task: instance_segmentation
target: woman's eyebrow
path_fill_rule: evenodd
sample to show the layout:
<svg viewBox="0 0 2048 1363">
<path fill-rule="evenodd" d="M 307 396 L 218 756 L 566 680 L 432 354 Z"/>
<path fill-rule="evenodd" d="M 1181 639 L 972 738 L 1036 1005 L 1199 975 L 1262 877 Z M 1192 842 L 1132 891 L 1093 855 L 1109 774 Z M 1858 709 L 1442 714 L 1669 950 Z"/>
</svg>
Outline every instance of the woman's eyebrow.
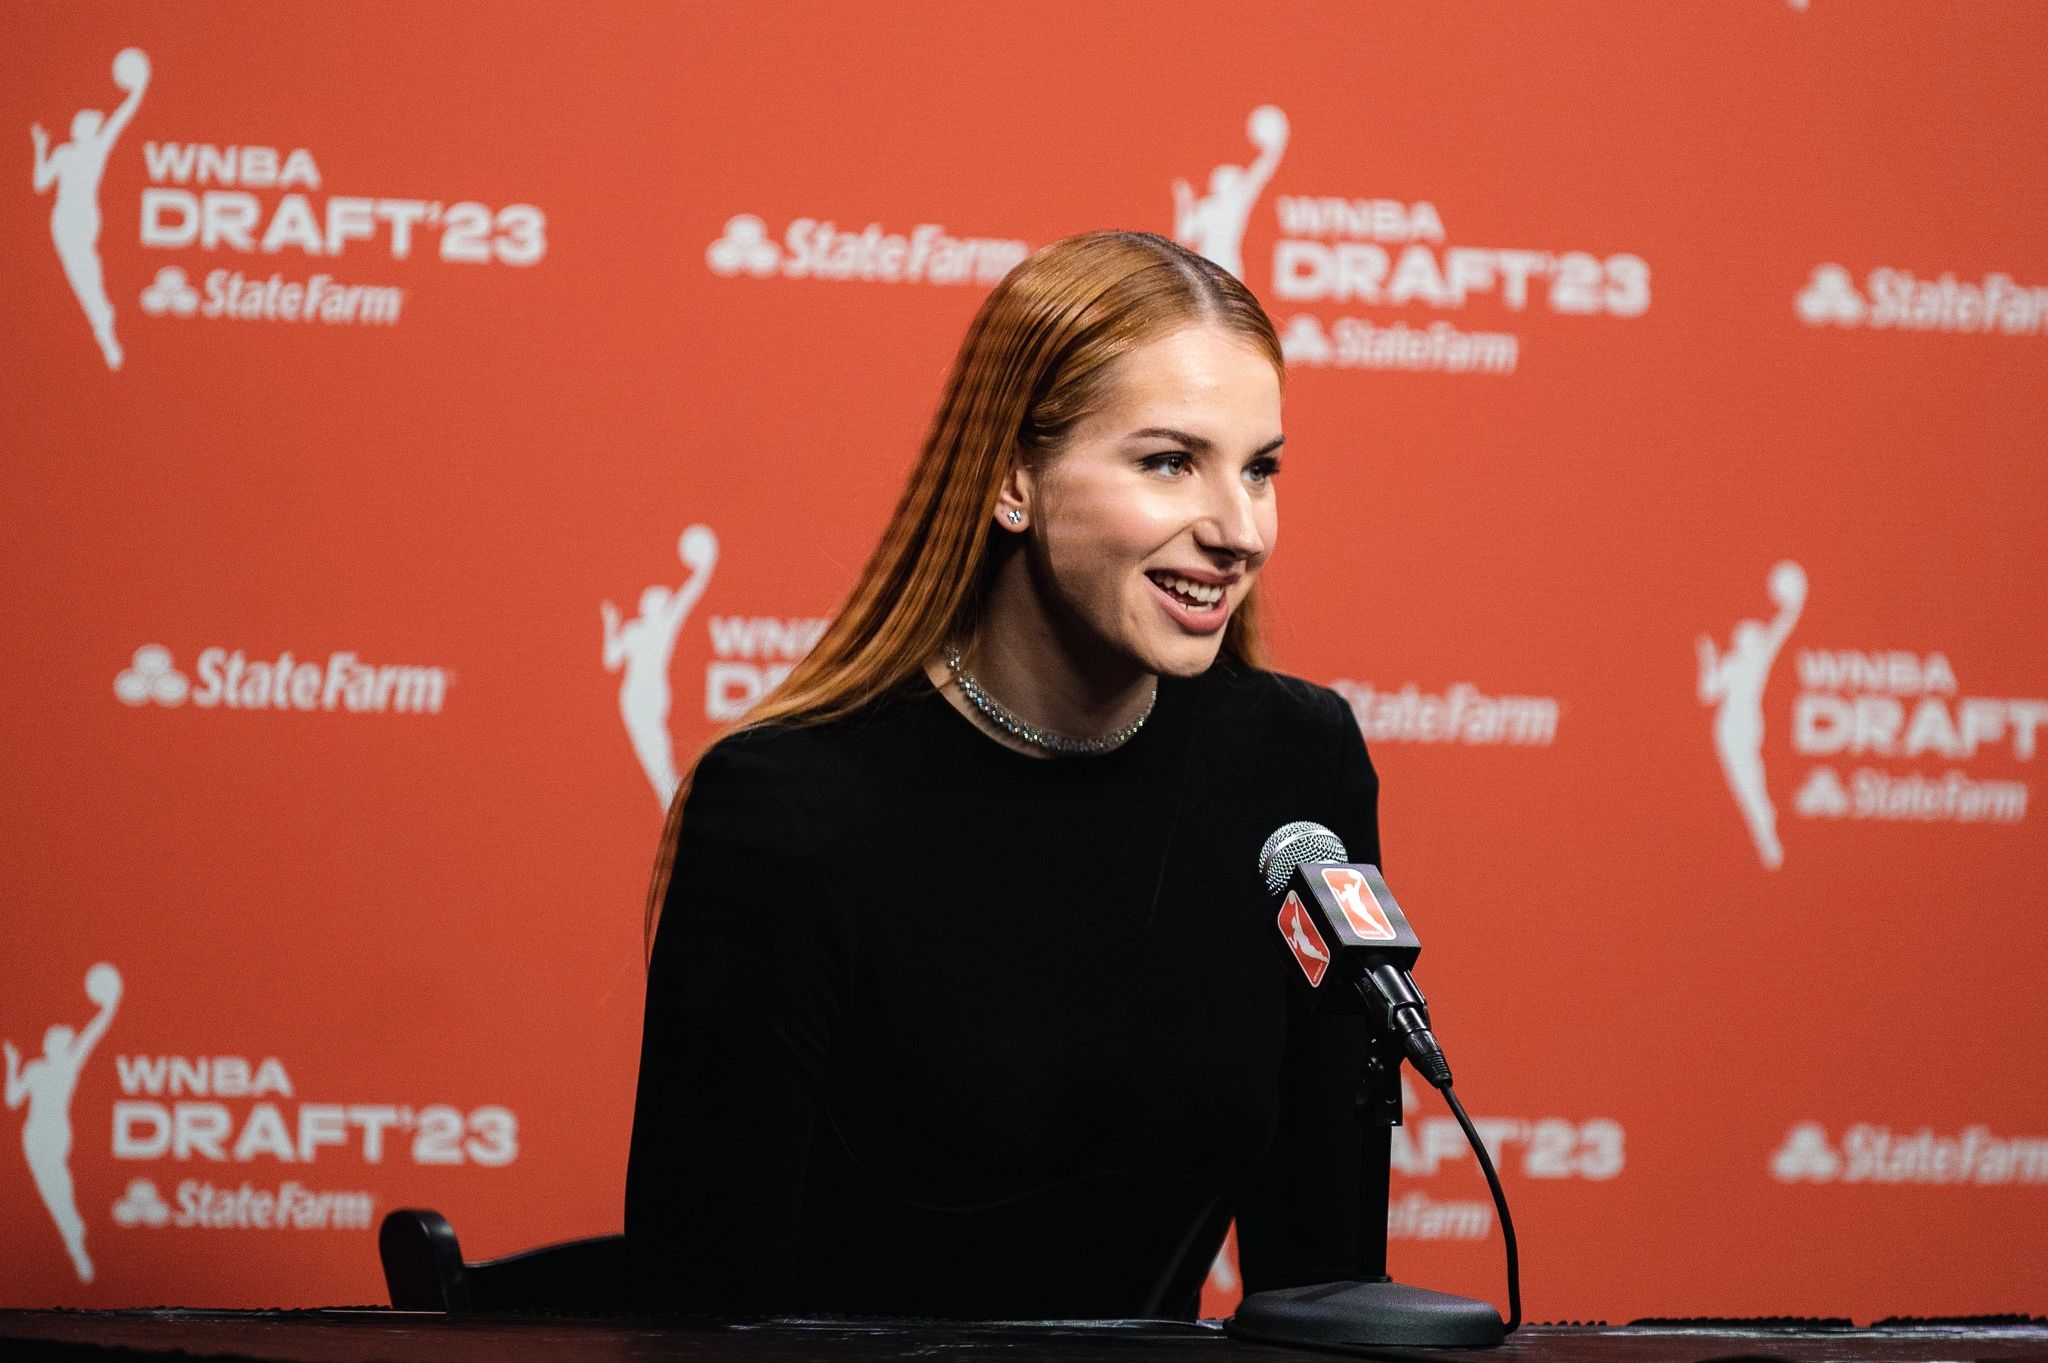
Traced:
<svg viewBox="0 0 2048 1363">
<path fill-rule="evenodd" d="M 1203 437 L 1172 428 L 1162 427 L 1147 427 L 1130 433 L 1129 438 L 1158 438 L 1170 440 L 1180 443 L 1197 453 L 1208 453 L 1214 449 L 1213 442 Z M 1286 439 L 1283 435 L 1277 436 L 1254 452 L 1254 457 L 1268 454 L 1280 448 Z"/>
</svg>

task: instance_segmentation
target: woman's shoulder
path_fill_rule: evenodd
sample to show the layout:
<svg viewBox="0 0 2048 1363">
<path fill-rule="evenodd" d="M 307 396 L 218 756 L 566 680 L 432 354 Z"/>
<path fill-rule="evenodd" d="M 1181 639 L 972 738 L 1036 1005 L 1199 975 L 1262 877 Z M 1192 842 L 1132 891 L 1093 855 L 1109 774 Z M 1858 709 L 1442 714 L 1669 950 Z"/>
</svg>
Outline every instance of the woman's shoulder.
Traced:
<svg viewBox="0 0 2048 1363">
<path fill-rule="evenodd" d="M 1204 677 L 1217 703 L 1236 721 L 1310 732 L 1323 737 L 1352 723 L 1350 703 L 1337 691 L 1297 676 L 1220 659 Z"/>
<path fill-rule="evenodd" d="M 698 759 L 692 790 L 707 783 L 717 786 L 745 788 L 746 793 L 795 805 L 829 803 L 846 792 L 858 788 L 873 770 L 875 757 L 901 742 L 913 717 L 912 696 L 901 687 L 849 713 L 821 720 L 812 718 L 781 719 L 734 729 L 715 740 Z"/>
<path fill-rule="evenodd" d="M 1354 853 L 1376 862 L 1378 849 L 1375 808 L 1379 779 L 1353 706 L 1341 692 L 1292 675 L 1239 665 L 1223 669 L 1213 682 L 1218 697 L 1209 727 L 1224 761 L 1235 764 L 1233 773 L 1251 783 L 1246 789 L 1280 790 L 1296 805 L 1304 799 L 1325 801 L 1319 820 L 1331 826 Z"/>
</svg>

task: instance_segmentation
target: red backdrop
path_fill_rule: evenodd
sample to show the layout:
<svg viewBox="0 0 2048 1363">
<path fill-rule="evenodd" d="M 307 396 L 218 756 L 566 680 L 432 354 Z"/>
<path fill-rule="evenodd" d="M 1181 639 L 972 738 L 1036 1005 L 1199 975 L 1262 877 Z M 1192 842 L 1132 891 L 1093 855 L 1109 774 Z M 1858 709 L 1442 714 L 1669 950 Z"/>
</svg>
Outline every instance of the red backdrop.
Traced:
<svg viewBox="0 0 2048 1363">
<path fill-rule="evenodd" d="M 1281 666 L 1351 694 L 1381 770 L 1390 877 L 1429 945 L 1419 969 L 1518 1212 L 1532 1317 L 2041 1310 L 2048 1184 L 2039 890 L 2048 855 L 2031 795 L 2047 711 L 2040 437 L 2048 299 L 2040 189 L 2048 13 L 2016 2 L 1944 14 L 1755 0 L 1731 7 L 1041 7 L 999 16 L 918 6 L 8 7 L 0 114 L 20 158 L 0 219 L 15 311 L 0 353 L 8 648 L 0 656 L 8 891 L 0 1032 L 13 1047 L 0 1174 L 0 1304 L 287 1304 L 380 1300 L 374 1221 L 401 1204 L 446 1211 L 473 1258 L 618 1226 L 642 994 L 640 909 L 666 775 L 807 646 L 877 536 L 972 309 L 1024 249 L 1102 225 L 1171 231 L 1243 272 L 1289 339 L 1288 464 L 1269 596 Z M 1415 1102 L 1396 1151 L 1394 1271 L 1408 1282 L 1497 1295 L 1500 1251 L 1481 1180 L 1434 1098 Z M 1207 1306 L 1236 1294 L 1227 1254 Z"/>
</svg>

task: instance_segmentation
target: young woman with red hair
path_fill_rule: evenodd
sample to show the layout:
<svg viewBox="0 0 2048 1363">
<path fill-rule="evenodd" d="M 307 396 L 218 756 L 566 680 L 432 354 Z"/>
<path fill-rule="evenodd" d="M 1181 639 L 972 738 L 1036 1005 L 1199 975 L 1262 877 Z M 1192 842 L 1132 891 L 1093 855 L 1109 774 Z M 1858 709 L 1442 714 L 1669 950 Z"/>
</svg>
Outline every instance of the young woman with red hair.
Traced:
<svg viewBox="0 0 2048 1363">
<path fill-rule="evenodd" d="M 1334 692 L 1264 670 L 1255 583 L 1275 544 L 1284 364 L 1272 325 L 1250 292 L 1218 266 L 1150 233 L 1091 233 L 1040 249 L 995 288 L 972 323 L 906 491 L 844 609 L 788 679 L 703 756 L 672 804 L 647 908 L 651 948 L 644 1040 L 627 1184 L 626 1232 L 649 1305 L 726 1315 L 792 1311 L 1016 1319 L 1195 1315 L 1202 1281 L 1233 1217 L 1248 1290 L 1344 1279 L 1355 1271 L 1362 1019 L 1316 1013 L 1289 980 L 1256 856 L 1273 828 L 1303 817 L 1329 825 L 1359 861 L 1377 862 L 1376 779 L 1355 721 Z"/>
</svg>

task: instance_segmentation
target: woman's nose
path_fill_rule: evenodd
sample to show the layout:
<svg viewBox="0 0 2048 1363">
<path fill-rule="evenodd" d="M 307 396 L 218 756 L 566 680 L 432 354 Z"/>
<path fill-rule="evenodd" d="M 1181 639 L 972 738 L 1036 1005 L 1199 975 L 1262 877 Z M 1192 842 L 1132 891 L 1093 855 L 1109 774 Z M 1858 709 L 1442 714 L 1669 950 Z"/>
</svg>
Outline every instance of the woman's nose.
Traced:
<svg viewBox="0 0 2048 1363">
<path fill-rule="evenodd" d="M 1205 518 L 1198 528 L 1197 541 L 1204 547 L 1227 552 L 1238 558 L 1253 558 L 1263 553 L 1266 547 L 1259 526 L 1250 492 L 1234 479 L 1213 494 Z"/>
</svg>

